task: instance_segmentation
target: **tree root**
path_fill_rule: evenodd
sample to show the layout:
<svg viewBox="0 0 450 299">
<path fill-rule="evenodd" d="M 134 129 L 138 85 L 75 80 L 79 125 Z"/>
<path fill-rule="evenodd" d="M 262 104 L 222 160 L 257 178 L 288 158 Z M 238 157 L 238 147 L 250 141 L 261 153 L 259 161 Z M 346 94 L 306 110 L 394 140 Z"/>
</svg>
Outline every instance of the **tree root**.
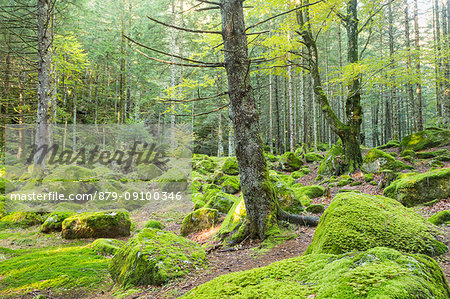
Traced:
<svg viewBox="0 0 450 299">
<path fill-rule="evenodd" d="M 279 220 L 283 220 L 288 222 L 290 223 L 302 225 L 306 226 L 310 226 L 314 227 L 318 225 L 319 219 L 318 217 L 301 215 L 291 214 L 281 209 L 278 216 Z"/>
</svg>

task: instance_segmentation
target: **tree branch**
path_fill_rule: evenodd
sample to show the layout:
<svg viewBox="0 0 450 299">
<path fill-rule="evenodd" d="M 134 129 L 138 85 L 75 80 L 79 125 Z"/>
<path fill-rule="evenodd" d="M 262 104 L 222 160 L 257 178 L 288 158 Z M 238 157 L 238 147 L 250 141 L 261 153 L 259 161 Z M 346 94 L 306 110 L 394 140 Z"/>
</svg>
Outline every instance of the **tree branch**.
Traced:
<svg viewBox="0 0 450 299">
<path fill-rule="evenodd" d="M 151 57 L 141 51 L 137 49 L 135 49 L 136 51 L 145 57 L 151 60 L 162 63 L 173 65 L 181 66 L 186 67 L 205 68 L 212 68 L 225 67 L 225 65 L 224 63 L 212 64 L 187 64 L 177 63 L 169 61 L 162 60 Z"/>
<path fill-rule="evenodd" d="M 210 114 L 224 109 L 228 107 L 231 104 L 227 104 L 223 106 L 218 108 L 211 111 L 206 112 L 192 115 L 193 114 L 189 114 L 181 115 L 177 114 L 176 116 L 189 116 L 194 117 Z"/>
<path fill-rule="evenodd" d="M 179 30 L 188 32 L 193 33 L 213 34 L 218 34 L 222 35 L 222 32 L 218 31 L 217 31 L 198 30 L 185 28 L 180 27 L 165 23 L 155 19 L 148 16 L 147 16 L 150 20 L 154 21 L 154 22 L 167 27 L 172 28 Z"/>
<path fill-rule="evenodd" d="M 200 101 L 212 99 L 221 97 L 229 94 L 227 93 L 229 92 L 224 92 L 213 96 L 205 97 L 201 97 L 193 99 L 185 100 L 179 100 L 165 99 L 161 102 L 175 102 L 184 103 Z"/>
</svg>

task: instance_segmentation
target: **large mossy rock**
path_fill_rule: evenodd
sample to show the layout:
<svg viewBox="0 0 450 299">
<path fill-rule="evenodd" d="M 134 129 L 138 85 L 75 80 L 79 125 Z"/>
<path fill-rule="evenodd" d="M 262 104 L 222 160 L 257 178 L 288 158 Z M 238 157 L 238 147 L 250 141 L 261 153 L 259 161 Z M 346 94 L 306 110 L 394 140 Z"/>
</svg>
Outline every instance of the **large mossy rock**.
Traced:
<svg viewBox="0 0 450 299">
<path fill-rule="evenodd" d="M 141 164 L 136 167 L 136 170 L 138 179 L 142 180 L 143 181 L 149 181 L 154 179 L 158 177 L 163 174 L 163 172 L 160 168 L 153 164 Z"/>
<path fill-rule="evenodd" d="M 423 131 L 414 133 L 414 134 L 404 137 L 401 141 L 401 151 L 408 150 L 421 151 L 430 148 L 442 146 L 446 146 L 450 145 L 450 130 L 443 129 L 439 128 L 430 128 Z"/>
<path fill-rule="evenodd" d="M 218 210 L 214 209 L 205 208 L 201 208 L 190 213 L 185 217 L 182 223 L 181 230 L 181 235 L 186 236 L 193 232 L 197 232 L 212 228 L 217 224 L 219 214 Z"/>
<path fill-rule="evenodd" d="M 225 161 L 221 168 L 222 172 L 228 175 L 237 175 L 239 174 L 239 170 L 238 163 L 236 157 L 228 157 Z"/>
<path fill-rule="evenodd" d="M 365 298 L 395 298 L 399 299 L 420 298 L 429 298 L 442 299 L 449 298 L 450 291 L 443 272 L 434 260 L 424 255 L 403 253 L 389 248 L 377 247 L 364 252 L 343 255 L 321 254 L 305 255 L 276 262 L 267 266 L 220 276 L 189 291 L 182 298 L 300 298 L 329 298 L 342 299 Z"/>
<path fill-rule="evenodd" d="M 189 185 L 186 174 L 182 171 L 178 169 L 174 168 L 169 170 L 159 177 L 158 180 L 159 187 L 162 191 L 167 192 L 182 192 L 187 190 Z"/>
<path fill-rule="evenodd" d="M 428 219 L 429 222 L 435 225 L 439 226 L 443 224 L 450 225 L 450 210 L 442 210 L 444 211 L 440 211 L 433 215 Z"/>
<path fill-rule="evenodd" d="M 246 217 L 246 210 L 245 203 L 243 198 L 242 198 L 234 204 L 230 210 L 222 223 L 220 228 L 218 232 L 219 237 L 224 238 L 233 236 L 234 237 L 238 237 L 238 234 L 234 234 L 241 228 L 244 221 Z M 228 242 L 223 243 L 233 243 L 233 239 L 229 239 Z"/>
<path fill-rule="evenodd" d="M 109 238 L 129 236 L 131 223 L 128 212 L 122 211 L 108 211 L 106 212 L 92 212 L 77 214 L 64 220 L 62 224 L 62 237 L 66 239 L 99 238 Z"/>
<path fill-rule="evenodd" d="M 321 218 L 311 244 L 307 249 L 307 253 L 327 253 L 340 254 L 355 250 L 365 250 L 379 246 L 387 247 L 406 252 L 427 254 L 431 256 L 440 255 L 447 251 L 447 246 L 436 240 L 435 236 L 439 235 L 438 230 L 421 216 L 392 199 L 387 197 L 354 193 L 341 193 L 336 196 Z"/>
<path fill-rule="evenodd" d="M 306 153 L 304 156 L 304 158 L 308 163 L 321 161 L 325 158 L 323 156 L 317 153 L 313 152 L 309 153 Z"/>
<path fill-rule="evenodd" d="M 42 233 L 48 233 L 60 231 L 62 230 L 62 224 L 64 220 L 74 215 L 76 213 L 72 211 L 65 211 L 67 212 L 59 211 L 55 211 L 50 214 L 45 220 L 40 229 Z"/>
<path fill-rule="evenodd" d="M 281 156 L 279 161 L 278 163 L 278 167 L 279 169 L 284 171 L 291 172 L 299 170 L 303 164 L 302 160 L 296 156 L 293 152 L 286 152 Z"/>
<path fill-rule="evenodd" d="M 63 165 L 56 168 L 48 175 L 43 179 L 43 182 L 62 181 L 66 182 L 77 181 L 89 181 L 95 179 L 97 175 L 93 170 L 79 166 L 75 165 Z"/>
<path fill-rule="evenodd" d="M 173 233 L 156 229 L 145 228 L 133 237 L 123 246 L 117 251 L 110 264 L 109 271 L 114 282 L 125 288 L 144 285 L 160 285 L 168 282 L 169 280 L 181 277 L 203 264 L 206 254 L 204 250 L 197 243 L 176 235 Z"/>
<path fill-rule="evenodd" d="M 406 164 L 396 159 L 389 154 L 377 149 L 372 149 L 365 155 L 361 169 L 365 173 L 378 173 L 382 171 L 389 170 L 396 172 L 397 171 L 405 170 L 409 169 L 413 169 L 413 167 Z"/>
<path fill-rule="evenodd" d="M 240 186 L 240 181 L 239 177 L 233 176 L 229 177 L 226 177 L 221 184 L 222 189 L 221 187 L 222 192 L 224 192 L 230 194 L 234 194 L 239 192 L 241 187 Z"/>
<path fill-rule="evenodd" d="M 120 240 L 113 239 L 109 239 L 99 238 L 101 239 L 97 239 L 92 243 L 91 243 L 90 247 L 98 254 L 106 256 L 111 256 L 115 255 L 118 250 L 124 245 L 124 242 Z"/>
<path fill-rule="evenodd" d="M 270 177 L 275 191 L 275 195 L 282 209 L 288 212 L 294 213 L 298 213 L 303 211 L 303 207 L 299 198 L 301 197 L 296 197 L 294 190 L 291 186 L 296 181 L 288 176 L 276 176 L 272 171 Z"/>
<path fill-rule="evenodd" d="M 209 156 L 205 155 L 194 154 L 192 161 L 193 169 L 202 173 L 207 173 L 214 172 L 215 168 L 217 167 L 217 163 L 212 160 Z"/>
<path fill-rule="evenodd" d="M 295 195 L 297 198 L 301 198 L 304 196 L 306 196 L 312 199 L 315 198 L 322 196 L 323 196 L 325 190 L 324 187 L 317 185 L 309 185 L 311 186 L 307 186 L 298 188 L 293 188 Z"/>
<path fill-rule="evenodd" d="M 450 197 L 450 168 L 444 168 L 431 171 L 425 173 L 408 176 L 393 182 L 384 190 L 384 195 L 393 198 L 397 200 L 406 206 L 410 207 L 425 203 L 437 199 L 444 199 Z"/>
<path fill-rule="evenodd" d="M 45 218 L 41 212 L 23 211 L 18 211 L 12 213 L 5 216 L 0 219 L 0 228 L 13 228 L 17 227 L 24 228 L 31 226 L 43 224 Z"/>
<path fill-rule="evenodd" d="M 343 149 L 342 147 L 337 145 L 332 145 L 334 146 L 330 149 L 321 163 L 318 170 L 318 175 L 338 175 L 340 171 L 339 166 L 340 168 L 340 161 L 341 157 L 344 153 Z"/>
<path fill-rule="evenodd" d="M 224 213 L 226 214 L 238 199 L 236 196 L 222 192 L 223 191 L 213 189 L 205 193 L 203 199 L 206 203 L 204 207 L 218 210 L 219 212 Z"/>
</svg>

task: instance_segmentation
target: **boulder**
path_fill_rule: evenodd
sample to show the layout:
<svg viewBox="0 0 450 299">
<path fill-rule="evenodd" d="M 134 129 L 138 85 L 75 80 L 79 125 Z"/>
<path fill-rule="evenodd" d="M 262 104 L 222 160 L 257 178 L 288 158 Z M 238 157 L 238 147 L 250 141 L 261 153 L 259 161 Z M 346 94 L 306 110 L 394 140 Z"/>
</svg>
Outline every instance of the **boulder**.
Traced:
<svg viewBox="0 0 450 299">
<path fill-rule="evenodd" d="M 166 283 L 172 279 L 179 278 L 190 272 L 199 266 L 203 264 L 206 254 L 200 245 L 192 241 L 176 235 L 173 233 L 156 229 L 144 228 L 141 232 L 137 234 L 118 250 L 111 261 L 109 271 L 114 282 L 124 288 L 128 288 L 133 286 L 154 285 L 160 285 Z"/>
<path fill-rule="evenodd" d="M 403 253 L 389 248 L 378 247 L 366 251 L 353 254 L 336 255 L 332 254 L 312 254 L 279 261 L 264 267 L 222 275 L 206 283 L 192 289 L 181 298 L 307 298 L 429 298 L 444 299 L 450 297 L 450 290 L 442 270 L 434 260 L 424 255 Z"/>
<path fill-rule="evenodd" d="M 239 199 L 241 200 L 235 202 L 235 203 L 230 210 L 222 223 L 220 228 L 218 232 L 219 237 L 223 238 L 232 237 L 238 237 L 238 234 L 234 234 L 239 231 L 239 229 L 243 227 L 242 225 L 246 217 L 246 212 L 245 203 L 243 198 Z M 233 239 L 227 239 L 223 242 L 228 245 L 233 245 Z"/>
<path fill-rule="evenodd" d="M 76 213 L 72 211 L 63 212 L 61 211 L 56 211 L 54 212 L 53 212 L 46 218 L 44 222 L 41 226 L 40 231 L 44 233 L 48 233 L 60 231 L 62 230 L 62 224 L 65 219 L 70 217 L 74 215 Z"/>
<path fill-rule="evenodd" d="M 124 242 L 120 240 L 113 239 L 109 239 L 99 238 L 101 239 L 97 239 L 92 243 L 91 243 L 90 247 L 98 254 L 106 256 L 111 256 L 115 255 L 118 250 L 123 246 Z"/>
<path fill-rule="evenodd" d="M 315 198 L 319 197 L 323 195 L 325 190 L 324 187 L 317 185 L 309 185 L 311 186 L 307 186 L 293 189 L 296 197 L 299 198 L 300 198 L 305 195 L 312 199 Z"/>
<path fill-rule="evenodd" d="M 12 213 L 5 216 L 0 219 L 0 228 L 13 228 L 17 227 L 24 228 L 31 226 L 43 224 L 45 218 L 42 212 L 22 211 L 18 211 Z"/>
<path fill-rule="evenodd" d="M 192 160 L 193 168 L 195 170 L 204 173 L 214 172 L 214 171 L 217 166 L 217 165 L 211 158 L 206 155 L 201 155 L 195 154 Z"/>
<path fill-rule="evenodd" d="M 228 213 L 228 212 L 233 205 L 238 199 L 237 197 L 223 192 L 219 190 L 212 190 L 207 192 L 204 196 L 204 200 L 206 203 L 204 207 L 208 208 L 215 209 L 222 213 Z"/>
<path fill-rule="evenodd" d="M 160 168 L 153 164 L 141 164 L 136 167 L 136 170 L 138 179 L 142 180 L 143 181 L 149 181 L 154 179 L 158 177 L 163 174 L 163 172 Z"/>
<path fill-rule="evenodd" d="M 66 239 L 98 238 L 104 238 L 125 237 L 130 235 L 130 229 L 131 223 L 128 212 L 122 211 L 107 211 L 105 212 L 90 212 L 78 214 L 65 219 L 62 224 L 62 237 Z"/>
<path fill-rule="evenodd" d="M 160 229 L 162 230 L 165 226 L 160 222 L 156 220 L 150 220 L 145 224 L 145 228 L 151 228 Z"/>
<path fill-rule="evenodd" d="M 444 211 L 440 211 L 432 216 L 427 220 L 431 223 L 435 225 L 439 226 L 443 224 L 448 225 L 450 225 L 450 210 L 442 210 Z"/>
<path fill-rule="evenodd" d="M 342 147 L 337 145 L 332 145 L 334 146 L 330 149 L 321 163 L 318 170 L 318 175 L 339 175 L 340 171 L 340 167 L 341 157 L 344 153 Z"/>
<path fill-rule="evenodd" d="M 303 207 L 299 199 L 301 197 L 297 197 L 293 189 L 286 184 L 283 180 L 273 180 L 273 185 L 275 192 L 276 197 L 282 209 L 288 212 L 294 213 L 298 213 L 302 211 Z"/>
<path fill-rule="evenodd" d="M 440 149 L 442 150 L 424 152 L 420 152 L 416 153 L 417 158 L 422 159 L 436 158 L 436 157 L 449 154 L 449 151 L 446 149 Z M 408 149 L 407 151 L 404 152 L 408 152 Z"/>
<path fill-rule="evenodd" d="M 178 169 L 174 168 L 169 170 L 159 177 L 158 180 L 159 188 L 164 192 L 182 192 L 187 190 L 189 185 L 186 175 L 183 171 L 182 171 Z"/>
<path fill-rule="evenodd" d="M 201 193 L 195 193 L 191 195 L 191 200 L 194 204 L 194 210 L 202 207 L 207 203 L 204 200 L 204 195 Z"/>
<path fill-rule="evenodd" d="M 278 163 L 278 167 L 279 169 L 284 171 L 291 172 L 299 170 L 300 168 L 303 164 L 302 160 L 296 156 L 293 152 L 285 152 L 280 158 L 280 159 Z"/>
<path fill-rule="evenodd" d="M 323 156 L 317 153 L 313 152 L 309 153 L 306 153 L 304 156 L 305 159 L 308 163 L 321 161 L 325 158 Z"/>
<path fill-rule="evenodd" d="M 396 148 L 400 147 L 400 142 L 397 140 L 390 140 L 389 142 L 383 145 L 377 147 L 377 149 L 385 149 Z"/>
<path fill-rule="evenodd" d="M 181 230 L 181 235 L 186 236 L 193 232 L 197 232 L 212 228 L 217 224 L 219 214 L 218 210 L 214 209 L 205 208 L 201 208 L 190 213 L 185 217 L 182 223 Z"/>
<path fill-rule="evenodd" d="M 376 149 L 372 149 L 365 155 L 361 169 L 365 173 L 378 173 L 384 170 L 399 171 L 409 169 L 413 169 L 413 167 L 406 164 L 396 159 L 392 156 L 380 150 Z"/>
<path fill-rule="evenodd" d="M 437 199 L 444 199 L 450 197 L 450 168 L 445 168 L 443 169 L 437 169 L 425 173 L 412 175 L 394 181 L 385 189 L 383 194 L 388 197 L 393 198 L 397 200 L 406 206 L 410 207 L 425 203 Z"/>
<path fill-rule="evenodd" d="M 423 131 L 414 133 L 414 134 L 404 137 L 401 141 L 401 151 L 407 150 L 422 151 L 426 149 L 435 147 L 446 146 L 450 145 L 450 130 L 439 128 L 429 128 Z"/>
<path fill-rule="evenodd" d="M 240 190 L 240 181 L 239 177 L 231 176 L 233 177 L 228 177 L 221 183 L 222 189 L 221 187 L 222 192 L 224 192 L 230 194 L 234 194 L 239 192 Z"/>
<path fill-rule="evenodd" d="M 228 157 L 225 161 L 221 168 L 222 172 L 228 175 L 237 175 L 239 174 L 239 170 L 238 163 L 236 157 Z"/>
<path fill-rule="evenodd" d="M 306 208 L 306 211 L 310 213 L 317 214 L 323 213 L 325 210 L 324 206 L 319 204 L 313 204 L 315 205 L 311 205 Z"/>
<path fill-rule="evenodd" d="M 333 200 L 322 216 L 316 230 L 311 245 L 307 248 L 307 253 L 328 253 L 339 254 L 355 250 L 365 250 L 379 246 L 388 247 L 405 252 L 426 254 L 431 256 L 440 255 L 447 252 L 447 246 L 435 239 L 439 234 L 438 230 L 421 216 L 392 199 L 387 197 L 354 193 L 339 193 Z"/>
</svg>

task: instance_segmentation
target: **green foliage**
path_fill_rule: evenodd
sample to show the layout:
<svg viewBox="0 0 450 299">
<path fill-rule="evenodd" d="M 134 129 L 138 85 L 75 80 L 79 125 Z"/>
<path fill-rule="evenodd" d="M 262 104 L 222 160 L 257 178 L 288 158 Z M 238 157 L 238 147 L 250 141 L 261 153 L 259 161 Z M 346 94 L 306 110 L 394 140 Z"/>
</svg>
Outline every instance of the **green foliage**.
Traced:
<svg viewBox="0 0 450 299">
<path fill-rule="evenodd" d="M 330 253 L 339 254 L 355 250 L 365 250 L 380 246 L 389 247 L 404 252 L 421 253 L 433 256 L 447 252 L 447 247 L 442 243 L 436 240 L 435 236 L 440 234 L 437 230 L 421 216 L 392 199 L 380 196 L 352 193 L 340 193 L 333 200 L 330 205 L 322 216 L 313 238 L 312 243 L 307 249 L 307 253 Z"/>
<path fill-rule="evenodd" d="M 124 288 L 128 288 L 133 286 L 150 285 L 160 285 L 168 282 L 172 279 L 182 277 L 196 267 L 202 265 L 206 255 L 205 251 L 196 243 L 167 231 L 146 228 L 133 237 L 124 245 L 119 249 L 110 263 L 109 270 L 111 276 L 116 283 Z"/>
</svg>

